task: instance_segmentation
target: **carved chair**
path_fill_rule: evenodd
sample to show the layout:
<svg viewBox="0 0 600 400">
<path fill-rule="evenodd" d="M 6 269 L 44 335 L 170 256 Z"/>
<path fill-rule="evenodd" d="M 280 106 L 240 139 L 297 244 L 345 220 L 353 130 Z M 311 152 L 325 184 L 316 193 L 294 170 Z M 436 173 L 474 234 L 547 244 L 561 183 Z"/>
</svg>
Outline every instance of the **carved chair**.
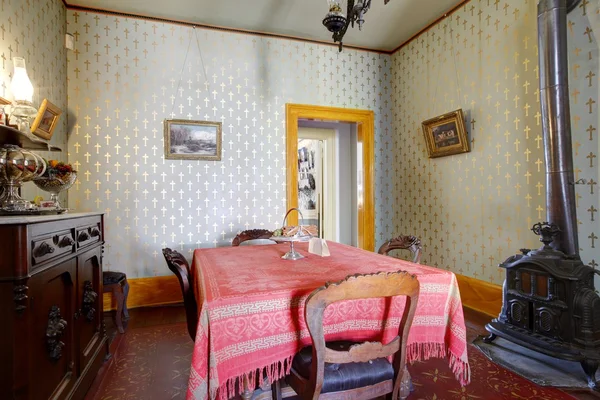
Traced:
<svg viewBox="0 0 600 400">
<path fill-rule="evenodd" d="M 184 306 L 186 313 L 188 332 L 192 340 L 194 341 L 197 327 L 198 319 L 197 303 L 194 295 L 193 282 L 193 278 L 190 273 L 190 267 L 185 257 L 180 253 L 169 248 L 164 248 L 162 251 L 169 268 L 177 277 L 179 281 L 183 296 Z"/>
<path fill-rule="evenodd" d="M 241 243 L 252 240 L 260 240 L 258 239 L 266 240 L 273 236 L 273 231 L 268 230 L 264 229 L 252 229 L 250 230 L 245 230 L 236 235 L 232 242 L 232 246 L 239 246 Z M 261 244 L 267 244 L 266 242 Z"/>
<path fill-rule="evenodd" d="M 402 249 L 403 250 L 410 250 L 413 256 L 413 263 L 420 263 L 421 257 L 421 240 L 414 236 L 406 236 L 402 235 L 395 238 L 390 239 L 381 246 L 378 251 L 379 254 L 387 255 L 392 250 Z"/>
<path fill-rule="evenodd" d="M 117 308 L 115 315 L 115 323 L 120 334 L 124 333 L 123 320 L 129 320 L 129 315 L 127 305 L 127 299 L 129 291 L 129 286 L 125 273 L 113 271 L 103 271 L 103 293 L 111 293 L 115 300 Z"/>
<path fill-rule="evenodd" d="M 401 383 L 406 370 L 406 343 L 418 301 L 420 285 L 416 277 L 403 271 L 390 273 L 384 272 L 367 275 L 352 275 L 339 282 L 327 284 L 313 291 L 306 301 L 305 318 L 313 345 L 306 347 L 296 354 L 292 362 L 291 374 L 287 378 L 288 383 L 302 399 L 342 399 L 346 400 L 374 398 L 392 393 L 393 399 L 397 400 L 400 394 Z M 332 303 L 344 300 L 387 297 L 406 296 L 406 305 L 398 335 L 386 345 L 376 342 L 357 343 L 344 341 L 326 343 L 324 338 L 323 317 L 325 309 Z M 273 398 L 281 398 L 274 390 Z M 392 362 L 388 362 L 389 356 L 393 356 Z"/>
</svg>

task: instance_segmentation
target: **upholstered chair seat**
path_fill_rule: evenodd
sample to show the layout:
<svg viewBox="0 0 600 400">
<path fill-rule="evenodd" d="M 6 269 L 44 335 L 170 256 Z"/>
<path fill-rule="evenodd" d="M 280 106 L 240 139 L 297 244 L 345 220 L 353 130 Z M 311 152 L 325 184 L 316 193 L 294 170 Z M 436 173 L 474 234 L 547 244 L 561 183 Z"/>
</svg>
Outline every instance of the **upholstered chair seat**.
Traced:
<svg viewBox="0 0 600 400">
<path fill-rule="evenodd" d="M 103 284 L 105 285 L 109 285 L 118 283 L 125 279 L 126 279 L 126 274 L 121 272 L 111 271 L 104 271 L 103 274 Z"/>
<path fill-rule="evenodd" d="M 341 363 L 324 363 L 324 379 L 321 394 L 327 393 L 350 390 L 373 385 L 388 380 L 393 380 L 394 376 L 394 372 L 392 364 L 385 358 L 378 358 L 365 362 Z M 309 380 L 311 364 L 313 360 L 312 355 L 312 346 L 307 346 L 294 356 L 292 363 L 292 368 L 305 379 Z M 348 341 L 327 342 L 326 347 L 339 351 L 348 351 L 351 346 L 359 343 Z"/>
</svg>

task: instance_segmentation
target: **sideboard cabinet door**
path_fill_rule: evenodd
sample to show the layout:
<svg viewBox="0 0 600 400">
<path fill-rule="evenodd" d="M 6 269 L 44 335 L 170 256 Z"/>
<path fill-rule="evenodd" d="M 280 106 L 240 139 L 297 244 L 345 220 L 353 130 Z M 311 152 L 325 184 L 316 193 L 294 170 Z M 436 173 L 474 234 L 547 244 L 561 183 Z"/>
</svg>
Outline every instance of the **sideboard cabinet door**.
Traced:
<svg viewBox="0 0 600 400">
<path fill-rule="evenodd" d="M 70 259 L 55 267 L 34 275 L 29 281 L 30 303 L 31 320 L 32 328 L 29 333 L 29 357 L 31 367 L 29 371 L 30 391 L 28 398 L 43 400 L 54 398 L 65 398 L 69 393 L 77 378 L 75 370 L 75 345 L 74 340 L 75 334 L 74 317 L 75 309 L 74 298 L 76 279 L 76 259 Z"/>
<path fill-rule="evenodd" d="M 102 274 L 101 261 L 102 249 L 98 247 L 82 254 L 77 257 L 77 270 L 78 280 L 77 305 L 78 311 L 76 324 L 79 328 L 78 342 L 79 366 L 79 373 L 84 374 L 89 363 L 100 349 L 101 341 L 103 336 L 102 327 Z"/>
</svg>

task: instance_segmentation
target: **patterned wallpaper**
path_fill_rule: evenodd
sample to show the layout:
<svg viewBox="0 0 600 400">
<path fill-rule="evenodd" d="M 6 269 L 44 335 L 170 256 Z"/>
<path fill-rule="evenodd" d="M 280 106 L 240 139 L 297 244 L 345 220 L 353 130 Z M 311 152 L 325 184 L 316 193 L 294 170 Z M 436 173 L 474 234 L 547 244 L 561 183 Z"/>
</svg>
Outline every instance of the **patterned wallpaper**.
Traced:
<svg viewBox="0 0 600 400">
<path fill-rule="evenodd" d="M 533 223 L 545 219 L 545 172 L 539 107 L 536 0 L 472 0 L 392 56 L 345 50 L 340 55 L 334 47 L 201 29 L 94 13 L 67 11 L 68 30 L 75 35 L 75 51 L 68 53 L 69 103 L 69 159 L 80 171 L 80 180 L 69 193 L 71 205 L 81 210 L 103 210 L 106 214 L 107 241 L 106 266 L 137 277 L 167 274 L 159 249 L 168 245 L 190 254 L 195 247 L 227 245 L 238 230 L 254 227 L 275 227 L 285 211 L 285 103 L 290 102 L 372 109 L 376 111 L 376 244 L 399 232 L 419 235 L 423 241 L 425 263 L 500 285 L 504 272 L 496 265 L 523 247 L 538 248 L 537 237 L 528 230 Z M 598 47 L 594 36 L 600 0 L 587 1 L 569 16 L 570 78 L 576 175 L 587 182 L 577 186 L 581 254 L 585 263 L 597 265 L 599 195 L 598 190 L 598 75 Z M 221 162 L 164 160 L 163 154 L 163 118 L 183 118 L 223 122 L 223 157 Z M 472 149 L 470 153 L 429 160 L 421 127 L 423 120 L 461 107 L 465 110 Z"/>
<path fill-rule="evenodd" d="M 392 56 L 393 146 L 396 150 L 394 174 L 398 177 L 397 189 L 392 192 L 396 203 L 394 218 L 397 230 L 421 236 L 424 247 L 423 262 L 497 284 L 503 283 L 504 270 L 496 266 L 521 248 L 536 248 L 540 245 L 536 236 L 528 230 L 534 223 L 545 219 L 545 174 L 539 98 L 537 31 L 537 2 L 533 0 L 472 0 Z M 576 187 L 579 200 L 580 242 L 584 262 L 594 264 L 599 262 L 597 245 L 590 237 L 600 235 L 598 216 L 586 209 L 593 207 L 598 210 L 598 163 L 585 157 L 598 153 L 598 133 L 593 128 L 598 126 L 598 77 L 586 79 L 589 70 L 597 72 L 597 43 L 591 43 L 582 14 L 587 11 L 582 6 L 571 15 L 569 44 L 572 53 L 585 58 L 591 50 L 593 62 L 576 59 L 581 68 L 571 67 L 571 90 L 574 94 L 572 114 L 574 122 L 573 136 L 578 177 L 595 183 Z M 428 159 L 421 121 L 461 107 L 466 113 L 466 123 L 471 142 L 471 153 Z M 586 2 L 588 12 L 598 13 L 598 0 Z"/>
<path fill-rule="evenodd" d="M 12 100 L 13 96 L 10 90 L 13 68 L 12 58 L 17 56 L 25 58 L 28 75 L 34 87 L 34 104 L 37 108 L 46 97 L 66 113 L 60 116 L 59 123 L 50 142 L 64 149 L 62 153 L 39 152 L 43 157 L 67 160 L 66 144 L 67 140 L 67 57 L 64 45 L 64 38 L 66 31 L 66 11 L 62 2 L 55 0 L 0 0 L 0 96 Z M 26 183 L 23 187 L 23 196 L 30 199 L 39 194 L 49 199 L 48 194 L 40 190 L 32 183 Z"/>
<path fill-rule="evenodd" d="M 579 240 L 582 260 L 597 269 L 600 262 L 600 217 L 598 213 L 600 209 L 600 189 L 597 184 L 600 180 L 600 142 L 598 132 L 600 114 L 598 112 L 600 67 L 599 62 L 599 47 L 595 32 L 600 32 L 600 0 L 585 0 L 568 17 L 569 74 L 571 110 L 572 118 L 575 178 L 581 182 L 576 187 Z M 600 287 L 600 281 L 597 277 L 596 288 Z"/>
<path fill-rule="evenodd" d="M 190 255 L 194 248 L 228 245 L 237 232 L 247 228 L 276 228 L 286 211 L 285 130 L 285 103 L 300 103 L 337 106 L 374 110 L 376 115 L 376 230 L 378 244 L 395 232 L 390 218 L 394 211 L 393 175 L 388 166 L 395 163 L 391 125 L 390 56 L 367 52 L 346 50 L 338 54 L 337 47 L 249 35 L 199 29 L 158 22 L 67 10 L 68 31 L 75 36 L 75 50 L 68 53 L 70 131 L 68 144 L 70 161 L 80 171 L 78 183 L 69 191 L 70 205 L 80 210 L 101 210 L 106 213 L 107 247 L 105 262 L 107 269 L 125 271 L 131 278 L 169 274 L 160 249 L 168 245 Z M 223 123 L 223 161 L 165 161 L 163 154 L 163 121 L 166 117 L 218 121 Z"/>
</svg>

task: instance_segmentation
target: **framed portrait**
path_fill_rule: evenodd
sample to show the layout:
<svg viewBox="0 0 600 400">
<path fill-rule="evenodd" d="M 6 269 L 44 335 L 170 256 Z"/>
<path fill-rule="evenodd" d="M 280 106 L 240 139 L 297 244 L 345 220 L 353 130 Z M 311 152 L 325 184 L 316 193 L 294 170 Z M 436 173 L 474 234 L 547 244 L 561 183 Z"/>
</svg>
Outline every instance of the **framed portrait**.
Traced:
<svg viewBox="0 0 600 400">
<path fill-rule="evenodd" d="M 429 157 L 432 158 L 469 152 L 470 151 L 469 142 L 467 136 L 462 109 L 458 110 L 424 121 L 422 125 L 426 141 Z"/>
<path fill-rule="evenodd" d="M 31 127 L 31 132 L 37 136 L 47 140 L 51 139 L 54 130 L 58 122 L 59 117 L 62 112 L 59 108 L 46 99 L 44 99 L 40 107 L 36 117 Z"/>
<path fill-rule="evenodd" d="M 222 122 L 196 121 L 176 119 L 165 120 L 164 127 L 164 136 L 165 158 L 177 160 L 204 160 L 221 161 L 222 136 Z"/>
</svg>

